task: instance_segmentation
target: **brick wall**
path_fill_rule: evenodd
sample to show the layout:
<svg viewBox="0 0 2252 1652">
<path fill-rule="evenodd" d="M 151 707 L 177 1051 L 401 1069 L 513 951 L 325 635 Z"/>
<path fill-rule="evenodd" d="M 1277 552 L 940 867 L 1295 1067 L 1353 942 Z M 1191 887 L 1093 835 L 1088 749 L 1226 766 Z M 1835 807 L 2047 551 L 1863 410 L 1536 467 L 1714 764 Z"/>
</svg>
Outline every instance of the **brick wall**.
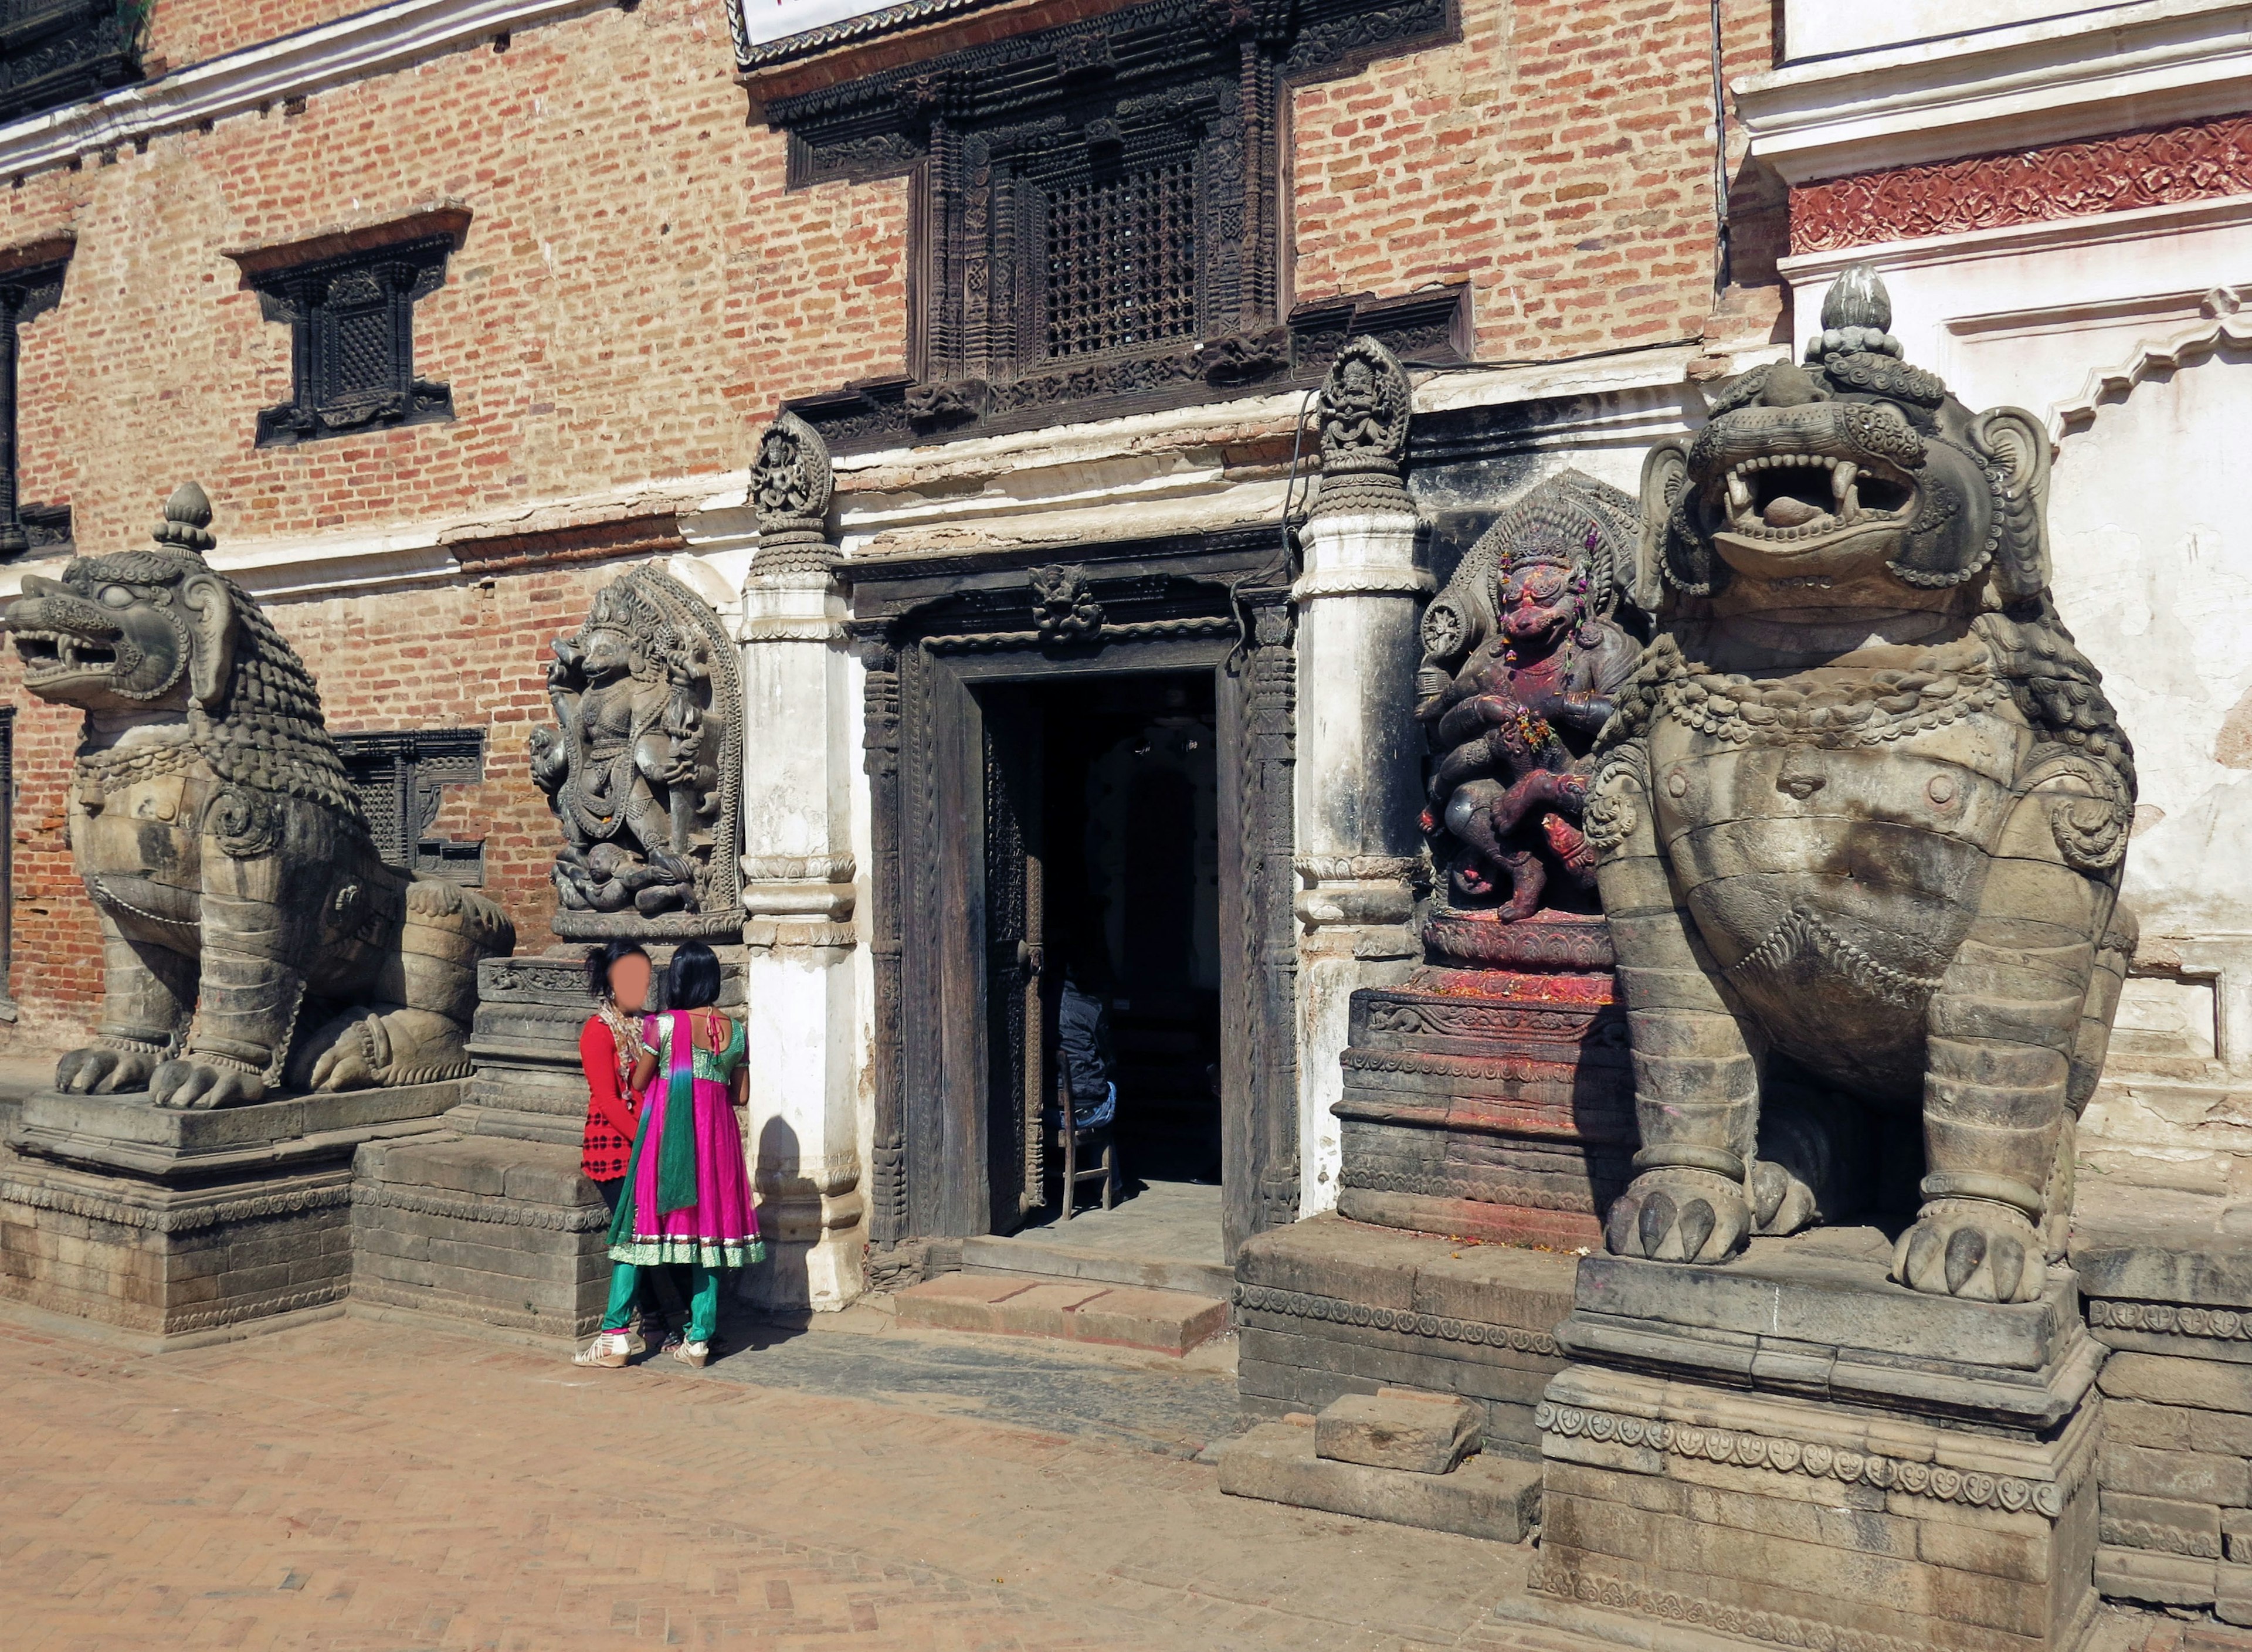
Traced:
<svg viewBox="0 0 2252 1652">
<path fill-rule="evenodd" d="M 1434 281 L 1471 281 L 1480 358 L 1540 357 L 1699 337 L 1712 307 L 1714 260 L 1711 18 L 1707 6 L 1657 0 L 1463 0 L 1460 43 L 1379 63 L 1351 79 L 1300 88 L 1294 96 L 1295 298 L 1406 291 Z M 1730 79 L 1769 66 L 1772 50 L 1769 0 L 1727 0 L 1723 6 L 1724 75 Z M 1731 157 L 1741 159 L 1742 136 L 1732 129 Z"/>
<path fill-rule="evenodd" d="M 435 829 L 442 835 L 486 840 L 486 893 L 502 905 L 518 927 L 519 951 L 538 951 L 553 943 L 549 869 L 560 838 L 545 796 L 532 783 L 526 751 L 531 728 L 551 720 L 544 673 L 553 638 L 576 630 L 596 587 L 623 572 L 624 564 L 497 576 L 488 584 L 264 606 L 317 677 L 330 727 L 339 730 L 471 726 L 488 730 L 485 781 L 447 790 Z M 99 934 L 66 846 L 64 813 L 80 714 L 24 695 L 15 654 L 0 649 L 0 702 L 19 705 L 17 726 L 12 990 L 24 1017 L 1 1047 L 43 1051 L 78 1043 L 100 995 Z"/>
<path fill-rule="evenodd" d="M 155 0 L 143 38 L 143 63 L 150 75 L 176 69 L 372 8 L 370 0 Z"/>
<path fill-rule="evenodd" d="M 212 493 L 232 538 L 344 531 L 741 467 L 748 462 L 747 422 L 780 398 L 898 368 L 905 351 L 904 184 L 782 192 L 783 140 L 747 126 L 716 0 L 647 0 L 519 34 L 504 54 L 482 46 L 284 106 L 115 151 L 108 163 L 38 173 L 6 192 L 5 246 L 73 227 L 78 246 L 60 305 L 25 330 L 23 370 L 24 497 L 72 504 L 80 544 L 136 544 L 171 483 L 193 475 Z M 463 201 L 475 215 L 442 288 L 416 306 L 417 372 L 452 385 L 456 420 L 275 449 L 251 446 L 256 412 L 289 395 L 288 328 L 267 321 L 222 248 L 288 242 L 341 224 L 373 225 L 446 197 Z"/>
</svg>

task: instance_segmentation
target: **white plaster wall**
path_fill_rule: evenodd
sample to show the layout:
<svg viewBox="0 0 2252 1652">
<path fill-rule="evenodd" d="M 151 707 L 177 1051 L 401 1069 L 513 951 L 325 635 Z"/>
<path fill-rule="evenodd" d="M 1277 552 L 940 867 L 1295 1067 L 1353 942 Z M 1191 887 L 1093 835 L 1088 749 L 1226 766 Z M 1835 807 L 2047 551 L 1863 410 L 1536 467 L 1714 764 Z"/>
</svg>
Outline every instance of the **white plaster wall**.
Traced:
<svg viewBox="0 0 2252 1652">
<path fill-rule="evenodd" d="M 1887 4 L 1866 4 L 1855 0 L 1785 0 L 1784 39 L 1787 59 L 1791 62 L 1967 33 L 1973 31 L 2111 8 L 2071 3 L 2071 0 L 1892 0 Z"/>
</svg>

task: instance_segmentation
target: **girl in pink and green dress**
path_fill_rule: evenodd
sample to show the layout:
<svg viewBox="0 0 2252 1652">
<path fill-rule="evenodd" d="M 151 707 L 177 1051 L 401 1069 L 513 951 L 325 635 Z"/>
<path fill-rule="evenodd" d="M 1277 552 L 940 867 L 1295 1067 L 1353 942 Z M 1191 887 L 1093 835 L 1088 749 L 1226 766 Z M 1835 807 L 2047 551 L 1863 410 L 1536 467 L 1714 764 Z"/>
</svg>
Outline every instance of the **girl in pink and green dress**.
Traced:
<svg viewBox="0 0 2252 1652">
<path fill-rule="evenodd" d="M 614 1271 L 608 1305 L 588 1363 L 615 1366 L 627 1362 L 627 1330 L 641 1267 L 669 1263 L 688 1264 L 693 1286 L 685 1343 L 671 1351 L 690 1365 L 704 1365 L 716 1326 L 720 1274 L 763 1260 L 736 1107 L 744 1097 L 746 1039 L 742 1024 L 713 1008 L 722 983 L 718 959 L 709 947 L 692 941 L 678 948 L 666 971 L 668 1010 L 646 1018 L 643 1038 L 648 1048 L 632 1074 L 633 1089 L 641 1095 L 640 1124 L 608 1239 Z"/>
</svg>

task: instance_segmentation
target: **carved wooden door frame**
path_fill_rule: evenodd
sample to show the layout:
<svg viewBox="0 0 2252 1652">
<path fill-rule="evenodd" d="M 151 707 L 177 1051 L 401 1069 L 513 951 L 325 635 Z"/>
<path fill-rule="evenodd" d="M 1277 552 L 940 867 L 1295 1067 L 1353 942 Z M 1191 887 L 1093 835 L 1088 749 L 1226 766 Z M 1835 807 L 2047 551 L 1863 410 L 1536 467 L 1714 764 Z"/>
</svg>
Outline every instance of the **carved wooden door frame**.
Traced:
<svg viewBox="0 0 2252 1652">
<path fill-rule="evenodd" d="M 1014 1225 L 1014 1213 L 990 1211 L 989 975 L 984 924 L 986 739 L 978 690 L 1146 673 L 1213 672 L 1219 739 L 1224 1241 L 1228 1257 L 1246 1237 L 1297 1215 L 1296 943 L 1291 913 L 1295 672 L 1285 569 L 1271 531 L 1074 549 L 1074 566 L 1042 566 L 1038 557 L 888 559 L 854 566 L 853 631 L 863 640 L 873 859 L 868 937 L 874 972 L 875 1148 L 871 1170 L 870 1282 L 893 1283 L 948 1266 L 962 1239 Z"/>
</svg>

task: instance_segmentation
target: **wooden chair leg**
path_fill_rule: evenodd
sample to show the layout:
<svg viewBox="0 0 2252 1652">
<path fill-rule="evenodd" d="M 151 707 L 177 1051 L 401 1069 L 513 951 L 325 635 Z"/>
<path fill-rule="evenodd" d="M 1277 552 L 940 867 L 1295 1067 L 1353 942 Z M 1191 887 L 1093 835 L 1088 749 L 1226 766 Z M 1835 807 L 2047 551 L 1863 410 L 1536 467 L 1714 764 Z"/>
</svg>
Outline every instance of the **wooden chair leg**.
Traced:
<svg viewBox="0 0 2252 1652">
<path fill-rule="evenodd" d="M 1069 1113 L 1067 1109 L 1062 1132 L 1064 1142 L 1064 1171 L 1062 1185 L 1062 1205 L 1060 1220 L 1066 1223 L 1072 1219 L 1075 1203 L 1077 1161 L 1077 1135 Z"/>
<path fill-rule="evenodd" d="M 1103 1179 L 1102 1197 L 1102 1208 L 1105 1211 L 1112 1210 L 1118 1181 L 1115 1136 L 1106 1140 L 1102 1161 Z"/>
</svg>

